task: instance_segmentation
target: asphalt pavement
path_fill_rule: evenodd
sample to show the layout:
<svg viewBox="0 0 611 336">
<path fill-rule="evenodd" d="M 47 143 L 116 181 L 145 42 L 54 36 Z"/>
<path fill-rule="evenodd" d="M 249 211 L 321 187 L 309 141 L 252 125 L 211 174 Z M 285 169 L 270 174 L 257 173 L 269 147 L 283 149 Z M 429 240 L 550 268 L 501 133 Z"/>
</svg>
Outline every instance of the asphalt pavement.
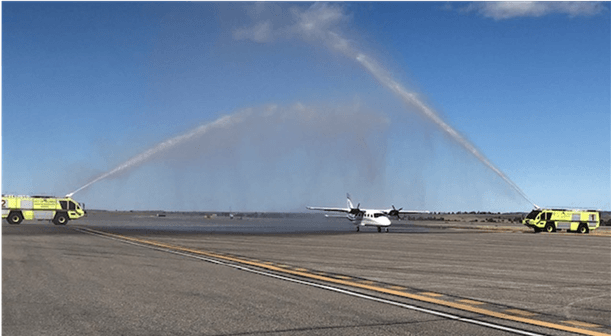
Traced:
<svg viewBox="0 0 611 336">
<path fill-rule="evenodd" d="M 383 335 L 488 335 L 515 334 L 519 330 L 550 335 L 579 334 L 603 335 L 611 333 L 611 238 L 602 236 L 451 229 L 418 223 L 404 223 L 391 227 L 391 233 L 377 233 L 373 228 L 356 233 L 348 222 L 323 218 L 212 218 L 167 214 L 165 218 L 150 215 L 103 213 L 61 227 L 42 222 L 26 222 L 14 227 L 3 222 L 3 283 L 2 330 L 4 335 L 109 335 L 349 335 L 360 334 Z M 237 260 L 231 264 L 256 269 L 258 273 L 171 252 L 189 250 Z M 457 316 L 463 319 L 450 318 L 341 292 L 334 288 Z M 502 317 L 509 315 L 540 322 L 537 326 Z M 470 322 L 468 318 L 511 328 L 504 330 Z M 456 309 L 457 305 L 469 305 L 470 309 Z M 104 232 L 115 236 L 103 236 L 91 232 Z M 279 276 L 303 281 L 282 280 Z M 155 247 L 138 242 L 153 242 Z M 402 291 L 397 296 L 390 288 Z M 317 287 L 307 282 L 330 287 Z"/>
</svg>

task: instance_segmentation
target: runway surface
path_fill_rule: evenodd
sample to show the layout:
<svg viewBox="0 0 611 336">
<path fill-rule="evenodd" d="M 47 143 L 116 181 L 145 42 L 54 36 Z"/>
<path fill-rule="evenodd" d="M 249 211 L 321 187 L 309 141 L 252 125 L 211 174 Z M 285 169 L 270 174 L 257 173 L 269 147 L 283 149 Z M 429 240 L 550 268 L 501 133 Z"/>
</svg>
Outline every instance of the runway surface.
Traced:
<svg viewBox="0 0 611 336">
<path fill-rule="evenodd" d="M 3 223 L 3 333 L 7 335 L 103 335 L 110 334 L 133 335 L 438 335 L 576 334 L 595 335 L 611 334 L 611 238 L 602 236 L 446 229 L 424 223 L 402 223 L 393 226 L 388 234 L 369 229 L 356 233 L 348 221 L 319 216 L 298 218 L 245 218 L 241 220 L 168 213 L 166 217 L 155 217 L 151 214 L 97 213 L 62 228 L 38 221 L 14 226 Z"/>
</svg>

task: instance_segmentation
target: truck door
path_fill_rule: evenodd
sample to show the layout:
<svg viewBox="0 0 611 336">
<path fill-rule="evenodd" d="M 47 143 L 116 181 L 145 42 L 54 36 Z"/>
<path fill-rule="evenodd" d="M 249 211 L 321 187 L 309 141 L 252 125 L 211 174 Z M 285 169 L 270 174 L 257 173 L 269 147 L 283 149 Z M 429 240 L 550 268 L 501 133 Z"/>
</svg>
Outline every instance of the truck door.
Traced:
<svg viewBox="0 0 611 336">
<path fill-rule="evenodd" d="M 70 201 L 68 201 L 68 214 L 70 218 L 77 218 L 78 216 L 77 212 L 76 211 L 76 205 L 74 202 Z"/>
</svg>

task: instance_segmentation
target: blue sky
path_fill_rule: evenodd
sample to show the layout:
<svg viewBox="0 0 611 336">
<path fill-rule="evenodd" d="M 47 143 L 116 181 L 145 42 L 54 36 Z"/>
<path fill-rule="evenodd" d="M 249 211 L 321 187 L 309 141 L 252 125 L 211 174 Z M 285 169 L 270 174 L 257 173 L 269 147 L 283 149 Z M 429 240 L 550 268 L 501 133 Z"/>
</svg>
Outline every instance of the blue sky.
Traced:
<svg viewBox="0 0 611 336">
<path fill-rule="evenodd" d="M 610 137 L 611 83 L 609 3 L 571 3 L 361 2 L 355 3 L 73 2 L 3 2 L 2 7 L 2 193 L 65 195 L 170 139 L 179 142 L 98 181 L 74 195 L 77 200 L 97 209 L 227 210 L 240 211 L 301 211 L 305 205 L 343 206 L 345 191 L 364 207 L 398 206 L 435 211 L 528 211 L 533 205 L 413 106 L 403 101 L 354 58 L 356 54 L 367 55 L 391 78 L 433 110 L 538 205 L 611 209 Z"/>
</svg>

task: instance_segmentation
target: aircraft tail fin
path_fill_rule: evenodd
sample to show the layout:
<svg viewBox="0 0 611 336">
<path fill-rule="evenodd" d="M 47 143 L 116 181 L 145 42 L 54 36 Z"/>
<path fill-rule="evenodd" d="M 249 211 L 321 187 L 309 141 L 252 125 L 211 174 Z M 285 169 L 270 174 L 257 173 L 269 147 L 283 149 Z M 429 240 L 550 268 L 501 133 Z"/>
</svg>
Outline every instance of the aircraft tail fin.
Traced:
<svg viewBox="0 0 611 336">
<path fill-rule="evenodd" d="M 354 207 L 351 201 L 351 198 L 349 193 L 347 193 L 347 206 L 349 209 L 353 209 Z"/>
</svg>

